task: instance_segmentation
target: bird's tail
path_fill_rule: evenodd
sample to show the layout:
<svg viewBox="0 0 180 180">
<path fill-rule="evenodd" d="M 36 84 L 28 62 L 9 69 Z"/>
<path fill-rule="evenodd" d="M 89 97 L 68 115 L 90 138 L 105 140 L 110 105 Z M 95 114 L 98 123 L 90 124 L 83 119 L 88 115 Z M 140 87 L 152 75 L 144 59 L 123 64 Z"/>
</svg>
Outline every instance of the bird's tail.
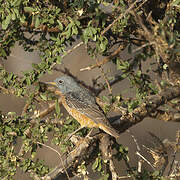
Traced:
<svg viewBox="0 0 180 180">
<path fill-rule="evenodd" d="M 120 135 L 119 134 L 113 127 L 109 127 L 109 126 L 102 124 L 104 125 L 100 124 L 102 125 L 99 125 L 100 130 L 101 129 L 110 135 L 116 138 L 119 138 Z"/>
</svg>

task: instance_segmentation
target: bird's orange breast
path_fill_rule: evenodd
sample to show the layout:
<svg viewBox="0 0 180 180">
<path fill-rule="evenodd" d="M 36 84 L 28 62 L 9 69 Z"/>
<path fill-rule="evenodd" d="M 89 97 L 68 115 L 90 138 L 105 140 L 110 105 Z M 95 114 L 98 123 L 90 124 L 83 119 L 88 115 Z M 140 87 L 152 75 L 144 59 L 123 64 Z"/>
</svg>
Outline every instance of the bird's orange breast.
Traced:
<svg viewBox="0 0 180 180">
<path fill-rule="evenodd" d="M 70 108 L 67 104 L 65 98 L 66 97 L 62 97 L 62 103 L 65 108 L 70 115 L 80 123 L 81 127 L 98 128 L 98 124 L 96 123 L 91 119 L 84 114 L 80 112 L 76 109 L 74 108 Z"/>
</svg>

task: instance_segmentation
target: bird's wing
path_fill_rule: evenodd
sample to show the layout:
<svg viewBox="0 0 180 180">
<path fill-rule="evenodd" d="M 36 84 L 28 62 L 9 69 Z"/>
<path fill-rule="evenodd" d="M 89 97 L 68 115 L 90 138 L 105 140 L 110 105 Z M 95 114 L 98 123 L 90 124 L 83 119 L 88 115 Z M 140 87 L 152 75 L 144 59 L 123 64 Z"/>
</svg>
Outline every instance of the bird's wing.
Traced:
<svg viewBox="0 0 180 180">
<path fill-rule="evenodd" d="M 96 101 L 92 102 L 86 101 L 86 100 L 81 97 L 83 96 L 79 96 L 79 93 L 71 93 L 66 96 L 66 101 L 67 105 L 71 108 L 73 108 L 80 112 L 80 113 L 84 114 L 91 119 L 94 120 L 95 123 L 100 124 L 104 124 L 110 126 L 111 126 L 109 122 L 105 116 L 102 110 L 100 109 L 99 105 L 94 102 Z M 86 98 L 85 96 L 84 98 Z"/>
</svg>

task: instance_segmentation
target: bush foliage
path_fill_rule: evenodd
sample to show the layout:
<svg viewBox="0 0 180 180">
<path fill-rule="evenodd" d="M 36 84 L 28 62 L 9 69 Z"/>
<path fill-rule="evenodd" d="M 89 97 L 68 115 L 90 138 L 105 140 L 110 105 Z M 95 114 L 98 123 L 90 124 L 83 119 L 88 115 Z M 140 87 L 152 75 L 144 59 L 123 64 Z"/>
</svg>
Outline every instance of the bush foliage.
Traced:
<svg viewBox="0 0 180 180">
<path fill-rule="evenodd" d="M 104 110 L 108 112 L 112 107 L 115 109 L 126 109 L 120 112 L 125 117 L 129 115 L 133 116 L 136 111 L 141 119 L 136 121 L 137 116 L 123 130 L 119 128 L 120 133 L 129 127 L 139 122 L 154 112 L 156 118 L 178 121 L 180 116 L 174 118 L 174 114 L 169 110 L 165 111 L 159 110 L 158 107 L 165 104 L 169 101 L 174 100 L 169 104 L 179 113 L 179 102 L 176 98 L 180 95 L 179 89 L 180 79 L 180 0 L 138 0 L 134 1 L 128 0 L 54 0 L 39 0 L 35 1 L 31 0 L 0 0 L 0 55 L 2 62 L 7 61 L 15 44 L 19 44 L 26 52 L 38 52 L 42 62 L 32 64 L 32 70 L 22 72 L 21 76 L 7 71 L 1 63 L 0 68 L 0 79 L 1 83 L 0 87 L 1 93 L 10 94 L 26 99 L 26 104 L 20 116 L 14 112 L 0 113 L 0 177 L 6 179 L 12 179 L 19 168 L 30 175 L 35 179 L 39 179 L 46 176 L 50 171 L 49 167 L 42 161 L 35 158 L 37 149 L 47 145 L 44 144 L 48 141 L 48 133 L 53 131 L 53 136 L 52 143 L 59 146 L 61 153 L 69 152 L 77 148 L 78 145 L 66 140 L 68 135 L 78 128 L 79 124 L 71 117 L 63 118 L 57 98 L 54 94 L 55 90 L 48 87 L 38 80 L 46 73 L 52 73 L 57 65 L 61 66 L 62 59 L 81 45 L 85 45 L 89 56 L 94 59 L 93 64 L 86 68 L 80 70 L 91 70 L 98 67 L 103 71 L 100 76 L 104 77 L 105 84 L 98 89 L 93 88 L 96 95 L 107 87 L 109 94 L 102 101 Z M 99 146 L 104 139 L 98 136 L 91 140 L 87 141 L 96 149 L 96 153 L 89 147 L 88 152 L 91 159 L 82 153 L 83 159 L 78 155 L 75 159 L 79 159 L 78 163 L 68 165 L 62 172 L 68 175 L 66 169 L 73 171 L 87 177 L 87 165 L 92 164 L 93 171 L 98 171 L 104 179 L 118 179 L 114 166 L 110 157 L 103 158 L 103 150 Z M 148 171 L 139 172 L 137 168 L 132 168 L 128 163 L 128 150 L 120 145 L 115 140 L 109 140 L 109 147 L 116 152 L 112 157 L 120 161 L 125 160 L 127 167 L 127 174 L 135 179 L 161 179 L 165 178 L 166 174 L 164 174 L 165 166 L 159 169 L 154 168 L 152 172 Z M 112 85 L 124 79 L 128 80 L 136 90 L 136 98 L 124 98 L 120 93 L 116 96 L 112 94 Z M 52 105 L 56 111 L 47 119 L 40 110 L 38 106 L 51 101 L 55 103 Z M 113 77 L 109 77 L 103 70 L 103 65 L 110 61 L 117 66 L 117 74 Z M 129 59 L 122 59 L 119 54 L 125 50 L 134 56 Z M 87 129 L 79 132 L 80 138 L 84 137 L 88 133 Z M 18 140 L 21 140 L 21 147 L 18 153 L 16 148 Z M 146 72 L 143 68 L 143 63 L 150 63 Z M 98 55 L 103 56 L 104 60 L 96 62 Z M 159 96 L 164 97 L 155 101 L 151 97 L 158 97 Z M 150 74 L 154 74 L 156 78 L 152 79 Z M 142 108 L 143 103 L 149 103 L 144 106 L 145 110 Z M 56 122 L 53 119 L 64 119 Z M 138 108 L 143 109 L 144 114 Z M 173 175 L 170 172 L 167 176 Z M 70 73 L 67 69 L 65 73 Z M 169 93 L 169 89 L 174 93 Z M 149 98 L 153 101 L 150 103 Z"/>
</svg>

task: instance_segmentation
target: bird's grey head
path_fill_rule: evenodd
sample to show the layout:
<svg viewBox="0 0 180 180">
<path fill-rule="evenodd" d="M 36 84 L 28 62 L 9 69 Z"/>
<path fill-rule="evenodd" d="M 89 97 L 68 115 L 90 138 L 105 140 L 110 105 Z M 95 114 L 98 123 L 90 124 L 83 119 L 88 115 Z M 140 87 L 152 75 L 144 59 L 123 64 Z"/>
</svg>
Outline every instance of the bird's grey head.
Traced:
<svg viewBox="0 0 180 180">
<path fill-rule="evenodd" d="M 54 81 L 61 92 L 63 94 L 65 94 L 69 92 L 73 92 L 78 91 L 80 87 L 79 86 L 77 83 L 72 77 L 65 75 L 66 76 L 62 76 L 56 79 L 54 80 L 56 81 Z"/>
</svg>

